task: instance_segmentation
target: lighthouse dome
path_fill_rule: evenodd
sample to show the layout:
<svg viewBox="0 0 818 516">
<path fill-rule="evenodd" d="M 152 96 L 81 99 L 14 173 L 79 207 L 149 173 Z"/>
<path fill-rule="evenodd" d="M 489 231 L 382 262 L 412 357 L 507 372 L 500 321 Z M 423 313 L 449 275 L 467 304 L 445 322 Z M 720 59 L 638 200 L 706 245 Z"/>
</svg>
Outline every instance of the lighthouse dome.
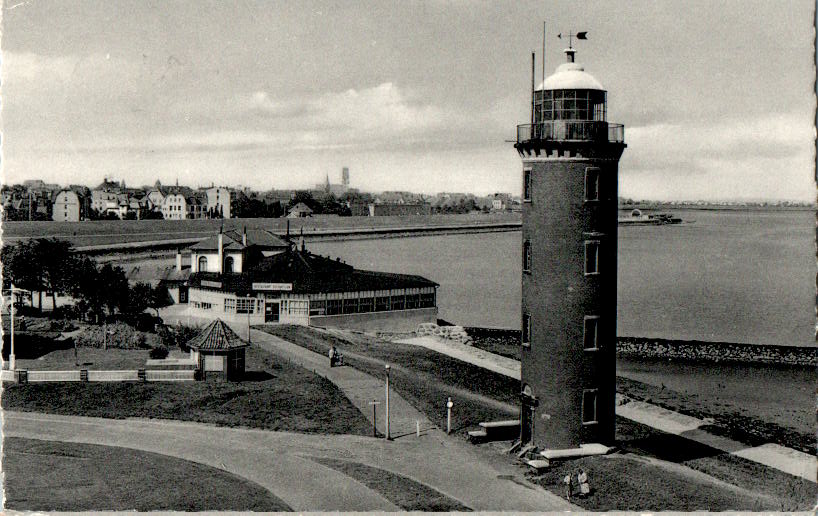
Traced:
<svg viewBox="0 0 818 516">
<path fill-rule="evenodd" d="M 544 82 L 540 84 L 539 90 L 599 90 L 604 91 L 604 88 L 600 82 L 590 74 L 585 71 L 582 64 L 574 62 L 567 62 L 562 64 L 557 68 L 555 73 L 546 78 Z"/>
</svg>

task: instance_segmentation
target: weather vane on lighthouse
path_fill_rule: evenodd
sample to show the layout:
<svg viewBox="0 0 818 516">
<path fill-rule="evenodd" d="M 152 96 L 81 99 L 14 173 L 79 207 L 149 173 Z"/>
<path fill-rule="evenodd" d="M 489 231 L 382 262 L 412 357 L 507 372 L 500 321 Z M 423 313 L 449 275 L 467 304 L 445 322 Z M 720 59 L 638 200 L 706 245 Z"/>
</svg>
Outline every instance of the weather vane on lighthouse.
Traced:
<svg viewBox="0 0 818 516">
<path fill-rule="evenodd" d="M 587 40 L 587 31 L 582 32 L 578 32 L 573 34 L 569 32 L 567 36 L 569 40 L 569 48 L 573 48 L 572 45 L 573 38 L 580 40 Z M 561 40 L 563 36 L 560 32 L 557 37 Z"/>
</svg>

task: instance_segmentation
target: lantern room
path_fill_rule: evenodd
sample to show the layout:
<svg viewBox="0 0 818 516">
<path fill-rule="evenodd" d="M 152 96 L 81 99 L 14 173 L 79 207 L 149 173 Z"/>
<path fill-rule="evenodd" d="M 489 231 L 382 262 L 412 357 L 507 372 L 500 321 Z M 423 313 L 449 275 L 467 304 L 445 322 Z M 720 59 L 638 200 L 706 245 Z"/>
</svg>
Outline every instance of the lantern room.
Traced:
<svg viewBox="0 0 818 516">
<path fill-rule="evenodd" d="M 606 121 L 606 92 L 601 84 L 591 75 L 585 71 L 582 64 L 574 62 L 575 49 L 569 48 L 565 50 L 568 60 L 559 66 L 554 74 L 548 77 L 534 92 L 534 123 L 540 123 L 558 120 L 585 121 Z"/>
</svg>

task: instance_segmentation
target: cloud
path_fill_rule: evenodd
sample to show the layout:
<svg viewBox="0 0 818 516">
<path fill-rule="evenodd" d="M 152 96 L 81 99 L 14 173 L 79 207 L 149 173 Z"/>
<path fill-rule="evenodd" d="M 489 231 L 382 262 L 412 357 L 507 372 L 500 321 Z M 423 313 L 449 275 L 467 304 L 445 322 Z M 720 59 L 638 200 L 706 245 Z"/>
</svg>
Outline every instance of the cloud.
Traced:
<svg viewBox="0 0 818 516">
<path fill-rule="evenodd" d="M 436 130 L 442 127 L 445 121 L 451 114 L 435 106 L 412 101 L 406 93 L 391 82 L 386 82 L 373 87 L 328 93 L 309 98 L 294 100 L 279 100 L 271 98 L 267 92 L 258 91 L 244 102 L 251 112 L 272 121 L 285 121 L 296 125 L 291 127 L 297 131 L 306 129 L 340 138 L 355 140 L 382 137 L 417 135 L 423 132 Z"/>
<path fill-rule="evenodd" d="M 691 122 L 671 124 L 657 124 L 639 127 L 626 128 L 626 140 L 629 146 L 626 156 L 633 170 L 675 169 L 679 173 L 702 171 L 702 162 L 724 161 L 729 162 L 746 162 L 764 158 L 778 158 L 785 159 L 801 153 L 811 153 L 814 130 L 808 113 L 791 113 L 746 119 L 709 122 Z"/>
<path fill-rule="evenodd" d="M 651 125 L 626 129 L 627 148 L 620 163 L 621 188 L 623 195 L 642 198 L 671 199 L 707 199 L 772 198 L 810 200 L 814 195 L 814 187 L 811 180 L 814 166 L 814 128 L 808 112 L 767 115 L 753 118 Z"/>
</svg>

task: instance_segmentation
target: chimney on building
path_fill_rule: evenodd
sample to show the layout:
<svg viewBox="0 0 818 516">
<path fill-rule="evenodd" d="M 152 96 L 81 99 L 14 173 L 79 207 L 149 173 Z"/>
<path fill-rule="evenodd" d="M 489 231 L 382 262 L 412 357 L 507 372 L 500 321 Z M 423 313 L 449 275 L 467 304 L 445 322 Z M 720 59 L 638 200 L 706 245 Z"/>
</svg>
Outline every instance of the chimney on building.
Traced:
<svg viewBox="0 0 818 516">
<path fill-rule="evenodd" d="M 176 258 L 176 269 L 178 272 L 182 272 L 182 257 L 181 250 L 177 249 Z"/>
<path fill-rule="evenodd" d="M 246 226 L 243 227 L 242 244 L 245 246 L 247 246 L 247 237 Z"/>
</svg>

